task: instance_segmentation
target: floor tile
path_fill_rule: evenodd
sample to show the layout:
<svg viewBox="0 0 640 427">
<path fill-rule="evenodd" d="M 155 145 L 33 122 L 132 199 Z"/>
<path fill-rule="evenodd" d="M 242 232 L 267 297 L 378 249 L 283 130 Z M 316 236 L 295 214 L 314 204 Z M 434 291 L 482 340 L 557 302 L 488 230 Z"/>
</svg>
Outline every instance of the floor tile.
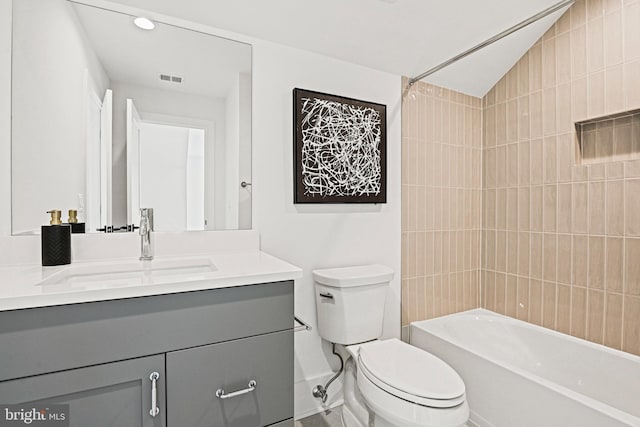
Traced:
<svg viewBox="0 0 640 427">
<path fill-rule="evenodd" d="M 343 427 L 342 418 L 341 420 L 342 412 L 342 407 L 340 406 L 318 414 L 313 415 L 296 421 L 294 427 Z"/>
</svg>

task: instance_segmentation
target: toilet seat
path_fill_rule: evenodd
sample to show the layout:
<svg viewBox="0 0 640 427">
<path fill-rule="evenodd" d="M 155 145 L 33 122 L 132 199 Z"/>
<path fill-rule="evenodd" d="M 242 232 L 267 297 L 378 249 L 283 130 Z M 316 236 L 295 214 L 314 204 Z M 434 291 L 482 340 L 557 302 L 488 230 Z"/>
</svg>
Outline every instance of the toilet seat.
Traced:
<svg viewBox="0 0 640 427">
<path fill-rule="evenodd" d="M 465 386 L 458 373 L 442 360 L 429 353 L 396 339 L 383 340 L 360 345 L 358 353 L 358 366 L 365 378 L 376 386 L 395 397 L 423 406 L 435 408 L 451 408 L 462 404 L 465 400 Z"/>
</svg>

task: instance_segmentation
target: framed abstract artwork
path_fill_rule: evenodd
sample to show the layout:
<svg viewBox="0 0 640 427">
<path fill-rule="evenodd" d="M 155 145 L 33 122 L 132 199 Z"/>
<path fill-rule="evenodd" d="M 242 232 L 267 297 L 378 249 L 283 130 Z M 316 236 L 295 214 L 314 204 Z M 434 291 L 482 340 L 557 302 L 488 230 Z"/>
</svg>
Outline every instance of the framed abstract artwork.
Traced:
<svg viewBox="0 0 640 427">
<path fill-rule="evenodd" d="M 385 105 L 295 88 L 293 92 L 294 106 L 294 203 L 386 203 L 386 109 Z"/>
</svg>

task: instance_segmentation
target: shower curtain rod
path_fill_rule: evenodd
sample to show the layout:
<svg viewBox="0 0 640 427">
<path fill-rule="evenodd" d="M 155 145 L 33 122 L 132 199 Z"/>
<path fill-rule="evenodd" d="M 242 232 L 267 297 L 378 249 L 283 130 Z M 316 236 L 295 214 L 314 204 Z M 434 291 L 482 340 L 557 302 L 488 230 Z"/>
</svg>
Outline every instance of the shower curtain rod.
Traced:
<svg viewBox="0 0 640 427">
<path fill-rule="evenodd" d="M 477 45 L 459 54 L 444 62 L 409 80 L 408 85 L 411 86 L 416 82 L 480 50 L 529 25 L 567 6 L 571 6 L 576 0 L 564 0 L 556 4 L 509 28 Z"/>
</svg>

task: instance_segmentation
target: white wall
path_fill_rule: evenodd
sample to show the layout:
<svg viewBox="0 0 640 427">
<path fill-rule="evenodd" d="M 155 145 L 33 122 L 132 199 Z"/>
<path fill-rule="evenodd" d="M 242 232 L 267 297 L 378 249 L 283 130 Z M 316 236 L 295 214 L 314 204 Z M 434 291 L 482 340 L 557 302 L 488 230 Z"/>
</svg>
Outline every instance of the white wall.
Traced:
<svg viewBox="0 0 640 427">
<path fill-rule="evenodd" d="M 316 268 L 378 262 L 392 267 L 396 273 L 389 290 L 385 314 L 384 337 L 400 336 L 400 279 L 401 257 L 400 247 L 401 207 L 400 169 L 401 165 L 400 128 L 401 78 L 397 76 L 304 51 L 262 41 L 151 12 L 153 18 L 253 44 L 253 227 L 261 232 L 261 249 L 304 268 L 304 277 L 296 282 L 295 310 L 298 315 L 312 324 L 314 331 L 295 333 L 296 414 L 300 416 L 318 409 L 316 400 L 311 397 L 311 386 L 330 377 L 330 368 L 337 368 L 328 344 L 321 341 L 317 333 L 311 271 Z M 293 150 L 292 91 L 294 86 L 386 104 L 388 132 L 387 139 L 388 203 L 383 205 L 332 205 L 302 206 L 293 204 Z M 9 208 L 6 196 L 2 200 L 0 223 L 1 227 Z M 5 73 L 9 55 L 2 51 L 0 73 Z M 0 110 L 8 86 L 0 81 Z M 8 174 L 1 174 L 0 190 L 6 188 Z M 3 29 L 0 47 L 9 33 Z M 331 402 L 339 398 L 330 388 Z M 0 149 L 7 150 L 6 134 Z M 6 107 L 0 120 L 7 121 Z M 97 0 L 94 2 L 108 6 L 113 4 Z M 135 14 L 136 9 L 119 7 Z M 8 0 L 0 0 L 5 7 Z"/>
<path fill-rule="evenodd" d="M 239 112 L 240 118 L 239 123 L 240 127 L 239 132 L 239 175 L 236 190 L 239 194 L 238 206 L 239 214 L 238 225 L 240 229 L 250 229 L 252 224 L 251 211 L 252 202 L 251 198 L 252 190 L 251 186 L 243 188 L 238 184 L 244 181 L 250 183 L 252 178 L 251 170 L 252 148 L 251 140 L 252 134 L 251 128 L 252 118 L 252 79 L 251 74 L 245 73 L 239 74 Z"/>
<path fill-rule="evenodd" d="M 240 103 L 239 76 L 236 75 L 228 93 L 226 99 L 226 139 L 225 144 L 224 181 L 218 181 L 217 189 L 223 187 L 225 196 L 224 214 L 217 217 L 217 227 L 221 227 L 227 229 L 234 229 L 238 228 L 238 191 L 237 191 L 239 168 L 239 139 L 240 117 L 239 107 Z"/>
<path fill-rule="evenodd" d="M 216 147 L 214 150 L 217 157 L 218 147 L 224 145 L 225 137 L 225 103 L 224 99 L 193 95 L 118 82 L 114 81 L 111 86 L 113 93 L 113 217 L 114 225 L 120 226 L 127 223 L 126 164 L 126 98 L 132 98 L 143 120 L 148 120 L 148 113 L 214 122 L 214 138 L 207 137 L 207 151 L 210 142 Z M 209 195 L 212 190 L 207 188 L 204 193 Z M 212 179 L 207 179 L 208 184 L 215 181 Z"/>
<path fill-rule="evenodd" d="M 11 54 L 12 4 L 11 0 L 0 0 L 0 236 L 11 236 L 11 174 L 12 170 L 11 161 Z"/>
<path fill-rule="evenodd" d="M 388 293 L 384 330 L 384 337 L 400 337 L 400 259 L 401 195 L 400 190 L 401 140 L 400 125 L 401 81 L 400 77 L 303 51 L 269 43 L 257 42 L 254 46 L 253 85 L 253 203 L 254 227 L 260 231 L 262 249 L 303 268 L 305 277 L 296 283 L 296 312 L 301 318 L 310 322 L 314 327 L 313 332 L 296 333 L 296 413 L 301 414 L 313 409 L 314 401 L 310 399 L 311 388 L 320 377 L 324 382 L 331 366 L 338 368 L 327 342 L 322 342 L 316 332 L 315 303 L 311 271 L 318 268 L 374 263 L 389 265 L 396 273 Z M 345 96 L 380 103 L 387 105 L 387 158 L 388 176 L 387 205 L 293 205 L 293 131 L 292 90 L 296 87 Z"/>
<path fill-rule="evenodd" d="M 251 187 L 243 188 L 239 185 L 242 181 L 251 182 L 251 103 L 252 99 L 251 82 L 251 75 L 246 73 L 238 73 L 235 77 L 235 81 L 226 97 L 227 105 L 226 127 L 227 137 L 225 146 L 224 183 L 224 199 L 226 208 L 222 217 L 218 217 L 220 226 L 227 229 L 251 229 Z"/>
<path fill-rule="evenodd" d="M 101 100 L 108 85 L 108 78 L 91 47 L 86 42 L 84 32 L 71 3 L 61 0 L 46 1 L 22 0 L 14 4 L 14 15 L 21 18 L 14 23 L 13 43 L 16 47 L 13 58 L 15 72 L 12 76 L 13 85 L 21 99 L 14 103 L 12 127 L 14 138 L 12 154 L 18 165 L 13 170 L 13 185 L 17 190 L 12 193 L 15 212 L 13 219 L 13 229 L 17 232 L 36 229 L 48 219 L 45 211 L 52 209 L 78 209 L 78 194 L 86 193 L 85 165 L 86 161 L 85 130 L 88 103 L 84 80 L 86 69 L 95 85 L 92 89 Z M 24 164 L 28 159 L 32 165 Z"/>
</svg>

